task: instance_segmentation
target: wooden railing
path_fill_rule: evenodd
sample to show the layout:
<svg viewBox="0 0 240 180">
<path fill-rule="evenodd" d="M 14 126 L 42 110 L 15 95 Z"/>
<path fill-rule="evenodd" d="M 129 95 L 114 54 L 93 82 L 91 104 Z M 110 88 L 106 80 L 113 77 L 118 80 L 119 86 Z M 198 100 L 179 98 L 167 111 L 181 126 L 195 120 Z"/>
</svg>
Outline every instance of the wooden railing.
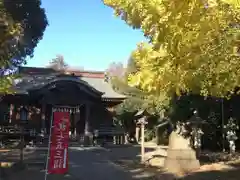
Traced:
<svg viewBox="0 0 240 180">
<path fill-rule="evenodd" d="M 1 125 L 0 128 L 0 144 L 1 146 L 5 144 L 6 145 L 10 144 L 13 142 L 19 142 L 21 139 L 22 138 L 23 143 L 24 141 L 24 146 L 30 142 L 31 141 L 39 139 L 41 139 L 37 137 L 39 137 L 39 133 L 33 129 L 28 127 L 24 125 L 14 124 L 16 125 Z"/>
<path fill-rule="evenodd" d="M 104 143 L 121 144 L 125 144 L 127 140 L 126 138 L 125 131 L 123 129 L 115 128 L 117 127 L 100 126 L 100 128 L 96 130 L 95 131 L 94 135 L 96 139 L 104 140 L 103 141 Z"/>
</svg>

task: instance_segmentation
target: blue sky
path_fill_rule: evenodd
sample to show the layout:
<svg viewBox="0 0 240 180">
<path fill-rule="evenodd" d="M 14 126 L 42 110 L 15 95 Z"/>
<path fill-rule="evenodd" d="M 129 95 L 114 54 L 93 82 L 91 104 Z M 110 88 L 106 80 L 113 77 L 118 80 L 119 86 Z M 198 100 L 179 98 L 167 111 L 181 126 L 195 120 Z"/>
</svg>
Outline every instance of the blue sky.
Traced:
<svg viewBox="0 0 240 180">
<path fill-rule="evenodd" d="M 43 38 L 40 42 L 35 50 L 33 59 L 28 60 L 27 66 L 38 66 L 42 67 L 47 65 L 50 60 L 60 54 L 64 56 L 66 62 L 71 66 L 80 67 L 84 67 L 85 70 L 105 70 L 111 62 L 122 62 L 126 64 L 128 58 L 131 52 L 136 48 L 136 44 L 144 40 L 143 34 L 139 31 L 131 29 L 125 22 L 115 17 L 114 17 L 112 9 L 106 6 L 99 0 L 42 0 L 42 6 L 45 8 L 49 23 L 49 25 L 46 30 Z"/>
</svg>

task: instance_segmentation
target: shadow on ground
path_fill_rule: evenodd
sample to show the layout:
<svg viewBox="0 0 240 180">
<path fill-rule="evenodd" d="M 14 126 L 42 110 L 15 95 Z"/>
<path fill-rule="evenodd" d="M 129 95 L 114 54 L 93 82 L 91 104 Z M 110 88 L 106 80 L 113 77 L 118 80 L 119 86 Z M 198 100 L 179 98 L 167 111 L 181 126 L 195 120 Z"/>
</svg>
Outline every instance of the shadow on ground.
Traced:
<svg viewBox="0 0 240 180">
<path fill-rule="evenodd" d="M 240 161 L 236 162 L 228 163 L 228 168 L 226 169 L 223 167 L 220 171 L 219 166 L 224 166 L 223 162 L 213 167 L 212 168 L 210 164 L 205 167 L 206 169 L 199 170 L 199 171 L 186 174 L 185 175 L 183 171 L 176 175 L 166 172 L 163 168 L 140 164 L 139 162 L 140 158 L 139 154 L 140 150 L 140 147 L 129 147 L 131 148 L 117 149 L 111 149 L 110 157 L 111 157 L 113 162 L 114 162 L 128 171 L 134 179 L 149 180 L 155 179 L 158 180 L 240 180 Z M 165 158 L 165 156 L 159 154 L 157 155 L 153 155 L 149 160 L 156 157 L 159 158 Z M 150 152 L 154 150 L 151 148 L 146 150 Z M 206 164 L 205 158 L 202 164 Z M 135 158 L 133 157 L 135 153 Z"/>
<path fill-rule="evenodd" d="M 113 179 L 118 180 L 135 180 L 133 179 L 140 180 L 239 180 L 240 174 L 240 163 L 229 163 L 230 168 L 228 169 L 218 170 L 214 168 L 209 167 L 200 172 L 190 173 L 186 175 L 181 177 L 177 177 L 176 175 L 166 172 L 163 168 L 144 165 L 140 163 L 140 146 L 126 146 L 124 147 L 98 148 L 77 148 L 73 149 L 71 153 L 75 154 L 79 159 L 76 168 L 75 166 L 77 172 L 81 173 L 81 170 L 86 170 L 86 166 L 92 170 L 88 171 L 93 174 L 100 174 L 100 172 L 104 174 L 109 174 L 108 170 L 112 169 L 114 173 L 112 173 L 112 177 L 109 176 L 111 175 L 105 176 L 109 178 L 103 180 Z M 25 151 L 25 162 L 27 166 L 24 171 L 15 171 L 10 176 L 1 178 L 1 180 L 28 180 L 32 179 L 36 180 L 40 180 L 44 179 L 46 155 L 47 151 L 39 149 L 34 151 Z M 47 180 L 85 180 L 78 177 L 70 173 L 70 175 L 49 175 Z M 6 159 L 9 158 L 13 161 L 13 157 L 19 157 L 19 154 L 16 152 L 9 155 L 9 157 L 5 156 Z M 146 148 L 146 152 L 150 153 L 155 151 L 157 148 Z M 102 180 L 100 177 L 96 176 L 97 177 L 90 180 Z M 165 156 L 159 155 L 154 155 L 157 157 L 163 157 Z M 94 167 L 101 168 L 98 170 L 94 169 Z"/>
<path fill-rule="evenodd" d="M 239 166 L 240 168 L 240 163 L 239 163 L 232 165 L 233 167 L 233 169 L 219 170 L 213 170 L 202 172 L 196 172 L 188 175 L 184 177 L 180 178 L 180 180 L 236 180 L 240 179 L 240 171 Z"/>
<path fill-rule="evenodd" d="M 11 175 L 6 177 L 2 177 L 1 180 L 34 180 L 44 180 L 45 176 L 45 172 L 44 171 L 40 169 L 36 169 L 26 168 L 26 169 L 12 173 Z M 47 180 L 79 180 L 74 177 L 70 175 L 48 175 L 47 178 Z"/>
<path fill-rule="evenodd" d="M 110 148 L 108 149 L 109 153 L 109 158 L 114 161 L 114 160 L 125 159 L 132 160 L 140 162 L 141 156 L 140 151 L 141 153 L 141 147 L 138 145 L 133 145 L 135 146 L 122 147 L 118 147 Z M 146 154 L 150 152 L 152 152 L 156 150 L 156 148 L 147 148 L 149 147 L 145 148 L 145 152 Z"/>
<path fill-rule="evenodd" d="M 177 175 L 169 173 L 160 168 L 152 167 L 136 164 L 132 164 L 128 162 L 120 161 L 117 163 L 129 171 L 132 175 L 133 179 L 150 180 L 239 180 L 240 174 L 240 163 L 232 165 L 232 169 L 215 170 L 207 169 L 203 171 L 190 173 L 185 175 L 181 173 Z"/>
<path fill-rule="evenodd" d="M 157 179 L 157 176 L 161 175 L 164 180 L 168 180 L 168 178 L 172 178 L 175 176 L 174 175 L 166 173 L 162 168 L 149 166 L 141 163 L 140 160 L 141 160 L 141 156 L 140 151 L 141 153 L 141 148 L 139 145 L 132 146 L 121 148 L 123 147 L 114 148 L 110 148 L 109 151 L 108 156 L 111 162 L 115 163 L 126 171 L 128 172 L 132 179 L 151 180 Z M 156 148 L 150 148 L 149 147 L 145 148 L 145 154 L 151 154 L 151 153 L 156 151 Z M 156 155 L 151 155 L 151 157 L 146 157 L 145 161 L 148 161 Z M 165 157 L 160 155 L 160 156 L 165 158 Z"/>
</svg>

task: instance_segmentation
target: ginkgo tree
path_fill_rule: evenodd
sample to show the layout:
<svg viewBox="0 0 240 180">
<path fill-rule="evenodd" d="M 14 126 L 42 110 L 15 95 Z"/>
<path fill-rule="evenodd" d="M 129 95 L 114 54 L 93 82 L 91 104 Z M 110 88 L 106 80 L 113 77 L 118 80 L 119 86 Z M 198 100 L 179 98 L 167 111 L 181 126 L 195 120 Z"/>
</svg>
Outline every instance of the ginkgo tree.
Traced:
<svg viewBox="0 0 240 180">
<path fill-rule="evenodd" d="M 129 76 L 129 84 L 139 87 L 145 91 L 158 95 L 164 93 L 170 96 L 173 94 L 181 95 L 181 93 L 195 93 L 207 96 L 213 96 L 224 97 L 234 93 L 236 89 L 240 84 L 240 57 L 239 53 L 240 41 L 240 5 L 238 0 L 147 0 L 104 0 L 105 5 L 112 7 L 115 11 L 115 14 L 125 21 L 130 26 L 137 29 L 141 29 L 145 36 L 150 41 L 147 43 L 140 43 L 132 54 L 139 68 L 137 72 Z"/>
</svg>

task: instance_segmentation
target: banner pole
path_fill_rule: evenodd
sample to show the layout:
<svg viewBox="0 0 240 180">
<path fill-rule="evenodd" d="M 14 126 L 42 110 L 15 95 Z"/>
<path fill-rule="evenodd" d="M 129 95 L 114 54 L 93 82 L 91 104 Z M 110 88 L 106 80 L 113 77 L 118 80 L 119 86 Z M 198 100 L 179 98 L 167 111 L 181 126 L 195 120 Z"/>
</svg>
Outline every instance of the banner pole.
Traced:
<svg viewBox="0 0 240 180">
<path fill-rule="evenodd" d="M 51 139 L 52 133 L 53 123 L 52 125 L 53 121 L 53 116 L 54 108 L 52 108 L 51 118 L 50 125 L 50 132 L 49 136 L 48 149 L 47 157 L 46 162 L 45 175 L 44 180 L 47 180 L 48 170 L 49 157 L 50 153 L 50 149 Z"/>
</svg>

